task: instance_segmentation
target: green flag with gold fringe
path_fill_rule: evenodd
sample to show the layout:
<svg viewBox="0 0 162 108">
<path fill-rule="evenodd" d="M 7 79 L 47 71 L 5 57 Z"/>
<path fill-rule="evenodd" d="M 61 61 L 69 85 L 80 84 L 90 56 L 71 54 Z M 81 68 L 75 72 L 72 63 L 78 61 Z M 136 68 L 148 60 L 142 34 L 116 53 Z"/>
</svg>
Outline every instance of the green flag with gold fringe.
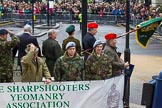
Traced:
<svg viewBox="0 0 162 108">
<path fill-rule="evenodd" d="M 154 18 L 143 22 L 137 25 L 136 28 L 137 28 L 136 33 L 136 40 L 138 44 L 144 48 L 146 48 L 148 45 L 149 41 L 151 37 L 154 33 L 156 30 L 156 29 L 160 24 L 162 20 L 162 18 L 158 17 L 159 18 Z"/>
</svg>

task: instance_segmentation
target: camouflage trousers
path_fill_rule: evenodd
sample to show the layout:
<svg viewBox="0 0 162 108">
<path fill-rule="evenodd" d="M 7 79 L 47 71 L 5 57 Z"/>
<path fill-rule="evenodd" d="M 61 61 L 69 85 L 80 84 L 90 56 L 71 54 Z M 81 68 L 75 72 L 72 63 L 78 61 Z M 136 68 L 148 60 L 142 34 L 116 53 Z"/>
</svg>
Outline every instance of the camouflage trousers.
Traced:
<svg viewBox="0 0 162 108">
<path fill-rule="evenodd" d="M 0 83 L 11 82 L 13 82 L 13 70 L 5 70 L 1 71 L 0 69 Z"/>
</svg>

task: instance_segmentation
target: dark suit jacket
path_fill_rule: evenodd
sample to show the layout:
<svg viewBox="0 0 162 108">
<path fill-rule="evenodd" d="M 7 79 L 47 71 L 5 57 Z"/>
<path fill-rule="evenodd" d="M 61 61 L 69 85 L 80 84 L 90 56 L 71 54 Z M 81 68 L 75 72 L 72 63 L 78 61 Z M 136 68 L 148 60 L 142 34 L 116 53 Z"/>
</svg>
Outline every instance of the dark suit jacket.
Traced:
<svg viewBox="0 0 162 108">
<path fill-rule="evenodd" d="M 91 50 L 87 51 L 91 53 L 93 49 L 93 44 L 95 43 L 96 39 L 92 34 L 88 33 L 83 37 L 83 43 L 82 41 L 83 45 L 83 49 L 85 50 L 89 49 Z"/>
<path fill-rule="evenodd" d="M 40 47 L 39 46 L 36 38 L 31 36 L 29 33 L 23 33 L 22 35 L 18 36 L 20 40 L 20 43 L 14 48 L 13 49 L 13 56 L 14 58 L 16 54 L 18 49 L 18 65 L 22 65 L 20 63 L 21 59 L 25 54 L 26 56 L 26 54 L 25 50 L 27 45 L 31 43 L 32 43 L 37 47 L 39 48 L 38 56 L 42 56 L 41 55 Z"/>
<path fill-rule="evenodd" d="M 86 61 L 90 52 L 91 54 L 93 49 L 93 44 L 95 43 L 96 39 L 92 34 L 88 33 L 83 37 L 83 39 L 82 43 L 84 51 L 85 50 L 89 50 L 85 52 L 89 52 L 88 53 L 84 53 L 84 60 Z"/>
</svg>

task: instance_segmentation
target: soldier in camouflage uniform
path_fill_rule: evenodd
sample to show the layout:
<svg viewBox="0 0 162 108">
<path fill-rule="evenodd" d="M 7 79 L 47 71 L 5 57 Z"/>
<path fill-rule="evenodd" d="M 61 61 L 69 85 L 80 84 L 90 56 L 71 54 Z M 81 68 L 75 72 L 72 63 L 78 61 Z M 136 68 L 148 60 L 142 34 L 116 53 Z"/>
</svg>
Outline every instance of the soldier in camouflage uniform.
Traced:
<svg viewBox="0 0 162 108">
<path fill-rule="evenodd" d="M 116 47 L 117 39 L 116 41 L 117 35 L 114 33 L 108 33 L 110 34 L 106 34 L 105 37 L 106 41 L 106 45 L 104 49 L 104 53 L 107 55 L 108 55 L 109 58 L 111 58 L 112 70 L 112 74 L 113 78 L 115 76 L 117 76 L 121 74 L 123 69 L 129 66 L 129 63 L 127 62 L 125 63 L 119 56 L 116 50 L 118 48 Z"/>
<path fill-rule="evenodd" d="M 19 41 L 18 37 L 15 35 L 10 31 L 5 29 L 1 29 L 0 32 L 0 82 L 13 82 L 13 59 L 11 51 L 11 49 L 17 45 Z M 11 38 L 11 41 L 7 41 L 7 34 L 9 34 Z"/>
<path fill-rule="evenodd" d="M 84 66 L 84 62 L 82 58 L 80 57 L 78 53 L 76 53 L 76 44 L 73 42 L 69 42 L 66 46 L 66 50 L 64 54 L 64 55 L 57 59 L 56 64 L 55 62 L 54 73 L 54 77 L 56 81 L 74 81 L 83 80 L 83 74 Z"/>
<path fill-rule="evenodd" d="M 98 40 L 94 43 L 93 48 L 95 49 L 93 50 L 91 55 L 89 55 L 87 60 L 85 64 L 86 71 L 85 74 L 85 80 L 102 80 L 110 78 L 112 74 L 112 67 L 110 61 L 110 57 L 109 59 L 107 55 L 103 53 L 102 48 L 103 50 L 103 45 L 102 41 Z"/>
</svg>

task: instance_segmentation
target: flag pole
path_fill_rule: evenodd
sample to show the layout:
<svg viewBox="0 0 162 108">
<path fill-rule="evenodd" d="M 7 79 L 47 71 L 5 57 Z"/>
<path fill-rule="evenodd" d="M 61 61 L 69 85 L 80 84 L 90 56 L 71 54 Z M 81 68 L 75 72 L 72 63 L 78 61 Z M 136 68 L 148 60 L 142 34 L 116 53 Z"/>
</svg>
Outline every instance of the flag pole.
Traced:
<svg viewBox="0 0 162 108">
<path fill-rule="evenodd" d="M 141 28 L 136 28 L 128 32 L 124 33 L 117 37 L 118 38 L 122 38 L 120 37 L 126 36 L 126 35 L 136 31 Z"/>
<path fill-rule="evenodd" d="M 117 39 L 127 35 L 128 34 L 129 34 L 138 30 L 139 29 L 141 28 L 136 28 L 128 32 L 124 33 L 117 37 Z M 94 48 L 91 48 L 81 51 L 81 53 L 88 53 L 88 51 L 93 49 Z M 103 44 L 104 44 L 104 43 L 103 42 Z"/>
</svg>

